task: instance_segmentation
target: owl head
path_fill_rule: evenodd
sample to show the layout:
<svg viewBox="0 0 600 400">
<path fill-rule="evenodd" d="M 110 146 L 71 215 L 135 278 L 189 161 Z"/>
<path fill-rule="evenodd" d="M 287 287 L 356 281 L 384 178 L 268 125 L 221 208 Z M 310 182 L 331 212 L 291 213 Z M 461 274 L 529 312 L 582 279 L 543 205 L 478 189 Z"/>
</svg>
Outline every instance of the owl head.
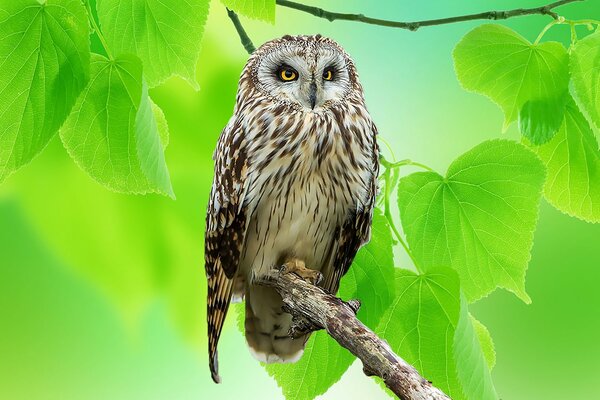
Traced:
<svg viewBox="0 0 600 400">
<path fill-rule="evenodd" d="M 338 103 L 346 101 L 351 94 L 358 94 L 362 98 L 362 91 L 353 62 L 339 44 L 332 40 L 319 35 L 311 36 L 287 36 L 267 42 L 257 49 L 248 62 L 242 77 L 251 81 L 253 88 L 274 101 L 291 105 L 295 108 L 313 112 L 317 112 L 328 109 Z"/>
</svg>

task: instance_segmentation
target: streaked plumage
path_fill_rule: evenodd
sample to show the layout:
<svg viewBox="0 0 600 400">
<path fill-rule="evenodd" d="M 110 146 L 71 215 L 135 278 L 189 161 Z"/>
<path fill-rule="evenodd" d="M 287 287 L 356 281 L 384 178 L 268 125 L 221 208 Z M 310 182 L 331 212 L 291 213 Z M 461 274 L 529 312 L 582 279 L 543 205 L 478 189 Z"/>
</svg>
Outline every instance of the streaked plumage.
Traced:
<svg viewBox="0 0 600 400">
<path fill-rule="evenodd" d="M 378 152 L 375 139 L 376 129 L 364 104 L 363 92 L 352 61 L 335 41 L 318 36 L 287 36 L 264 44 L 250 58 L 241 75 L 234 114 L 220 136 L 214 155 L 215 175 L 208 208 L 205 244 L 205 260 L 208 283 L 207 310 L 210 366 L 213 379 L 218 383 L 217 344 L 231 298 L 235 295 L 246 300 L 246 339 L 253 354 L 263 362 L 290 362 L 299 358 L 309 335 L 292 340 L 287 334 L 292 316 L 283 312 L 280 296 L 271 289 L 251 284 L 256 278 L 292 259 L 301 259 L 310 268 L 319 270 L 324 274 L 323 288 L 333 293 L 337 291 L 341 277 L 346 273 L 359 247 L 369 240 L 372 212 L 377 188 Z M 296 79 L 289 82 L 283 80 L 292 76 Z"/>
</svg>

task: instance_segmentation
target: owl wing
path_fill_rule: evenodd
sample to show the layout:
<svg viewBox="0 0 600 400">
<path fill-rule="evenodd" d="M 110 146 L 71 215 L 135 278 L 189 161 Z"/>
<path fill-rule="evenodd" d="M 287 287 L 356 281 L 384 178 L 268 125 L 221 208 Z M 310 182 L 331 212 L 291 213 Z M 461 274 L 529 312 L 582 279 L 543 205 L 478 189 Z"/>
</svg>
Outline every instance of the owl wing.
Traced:
<svg viewBox="0 0 600 400">
<path fill-rule="evenodd" d="M 215 168 L 213 184 L 207 209 L 205 241 L 205 266 L 208 284 L 207 309 L 209 364 L 213 380 L 219 384 L 217 345 L 231 299 L 235 276 L 245 238 L 248 216 L 244 201 L 247 170 L 246 143 L 243 131 L 238 121 L 232 118 L 221 134 L 214 154 Z"/>
<path fill-rule="evenodd" d="M 333 263 L 329 272 L 324 278 L 323 288 L 330 293 L 336 294 L 342 277 L 349 269 L 358 250 L 370 240 L 372 218 L 378 189 L 377 180 L 379 169 L 379 164 L 378 160 L 379 154 L 377 142 L 373 139 L 373 143 L 372 174 L 368 181 L 368 192 L 364 201 L 360 203 L 354 211 L 350 213 L 346 220 L 337 230 L 338 239 L 334 246 Z M 375 125 L 371 124 L 374 139 L 377 132 Z"/>
</svg>

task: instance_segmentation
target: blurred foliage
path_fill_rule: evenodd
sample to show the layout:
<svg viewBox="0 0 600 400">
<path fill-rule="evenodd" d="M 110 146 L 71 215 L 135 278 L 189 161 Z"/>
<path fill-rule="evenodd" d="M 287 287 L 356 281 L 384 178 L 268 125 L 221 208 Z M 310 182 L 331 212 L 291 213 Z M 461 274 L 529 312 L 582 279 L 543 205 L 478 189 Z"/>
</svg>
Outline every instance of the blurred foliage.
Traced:
<svg viewBox="0 0 600 400">
<path fill-rule="evenodd" d="M 127 325 L 132 329 L 138 326 L 141 316 L 157 296 L 164 296 L 173 319 L 184 336 L 198 345 L 205 343 L 205 289 L 202 247 L 205 209 L 212 178 L 212 149 L 221 129 L 229 118 L 233 105 L 239 66 L 224 63 L 220 71 L 203 82 L 203 91 L 196 92 L 181 80 L 175 79 L 151 92 L 158 105 L 165 104 L 164 110 L 172 135 L 177 135 L 177 140 L 172 140 L 166 154 L 174 187 L 178 194 L 177 202 L 157 195 L 133 196 L 114 193 L 94 182 L 70 161 L 58 138 L 54 139 L 38 160 L 7 184 L 9 192 L 16 197 L 40 235 L 68 265 L 95 283 L 115 301 Z M 217 50 L 209 47 L 203 51 L 211 53 Z M 202 118 L 203 113 L 209 113 L 213 118 Z"/>
</svg>

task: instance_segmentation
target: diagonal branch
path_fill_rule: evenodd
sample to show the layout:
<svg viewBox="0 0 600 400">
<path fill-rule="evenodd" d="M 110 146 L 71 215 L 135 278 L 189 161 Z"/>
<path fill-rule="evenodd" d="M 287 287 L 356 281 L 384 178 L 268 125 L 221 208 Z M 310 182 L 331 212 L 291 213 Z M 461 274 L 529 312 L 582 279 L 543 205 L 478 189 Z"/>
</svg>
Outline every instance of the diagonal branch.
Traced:
<svg viewBox="0 0 600 400">
<path fill-rule="evenodd" d="M 312 326 L 313 330 L 322 328 L 342 346 L 351 352 L 363 362 L 363 369 L 368 376 L 376 375 L 382 378 L 388 388 L 403 400 L 450 400 L 450 398 L 424 378 L 420 376 L 416 369 L 394 353 L 388 344 L 356 318 L 355 314 L 359 305 L 357 301 L 345 302 L 300 278 L 296 273 L 287 272 L 283 267 L 281 271 L 272 270 L 271 275 L 257 283 L 274 288 L 282 297 L 287 312 L 291 313 L 296 321 L 303 320 L 307 323 L 303 326 Z"/>
<path fill-rule="evenodd" d="M 234 25 L 243 46 L 248 53 L 251 54 L 255 51 L 255 47 L 247 34 L 240 21 L 237 15 L 234 11 L 227 8 L 227 13 L 229 17 Z"/>
<path fill-rule="evenodd" d="M 379 19 L 366 16 L 362 14 L 356 14 L 342 13 L 327 11 L 318 7 L 311 6 L 286 0 L 276 0 L 277 5 L 290 8 L 308 13 L 314 16 L 326 19 L 330 21 L 341 20 L 360 22 L 375 25 L 404 29 L 415 31 L 422 27 L 428 26 L 441 25 L 474 20 L 502 20 L 514 17 L 537 14 L 540 15 L 549 15 L 555 20 L 559 18 L 558 14 L 553 9 L 566 4 L 584 0 L 562 0 L 553 2 L 543 6 L 532 8 L 523 8 L 501 11 L 490 11 L 479 13 L 436 19 L 408 22 Z"/>
</svg>

